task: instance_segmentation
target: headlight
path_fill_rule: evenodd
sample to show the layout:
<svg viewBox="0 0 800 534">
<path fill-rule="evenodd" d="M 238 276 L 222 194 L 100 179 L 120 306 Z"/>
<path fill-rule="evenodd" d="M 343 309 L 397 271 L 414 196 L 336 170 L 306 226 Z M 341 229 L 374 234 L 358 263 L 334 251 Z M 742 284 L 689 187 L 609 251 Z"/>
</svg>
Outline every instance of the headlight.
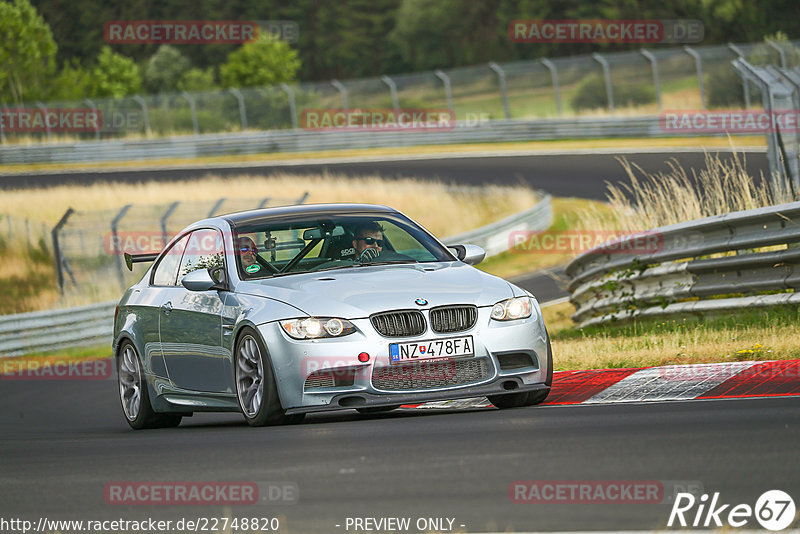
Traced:
<svg viewBox="0 0 800 534">
<path fill-rule="evenodd" d="M 526 296 L 524 297 L 511 298 L 497 303 L 493 306 L 491 313 L 491 318 L 500 321 L 507 321 L 531 317 L 534 308 L 531 298 Z"/>
<path fill-rule="evenodd" d="M 346 336 L 356 331 L 355 326 L 349 321 L 345 319 L 335 318 L 322 318 L 313 317 L 309 318 L 295 319 L 280 321 L 280 325 L 289 336 L 295 339 L 314 339 Z"/>
</svg>

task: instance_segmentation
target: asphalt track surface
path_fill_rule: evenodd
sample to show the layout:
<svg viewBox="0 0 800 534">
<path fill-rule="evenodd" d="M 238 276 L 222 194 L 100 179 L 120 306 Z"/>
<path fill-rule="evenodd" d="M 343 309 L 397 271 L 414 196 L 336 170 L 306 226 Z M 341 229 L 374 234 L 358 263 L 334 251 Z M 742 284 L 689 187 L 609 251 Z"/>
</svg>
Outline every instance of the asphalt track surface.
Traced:
<svg viewBox="0 0 800 534">
<path fill-rule="evenodd" d="M 518 480 L 569 481 L 699 481 L 706 493 L 720 492 L 721 502 L 754 504 L 761 492 L 777 488 L 800 498 L 800 464 L 797 460 L 797 445 L 800 434 L 800 397 L 591 406 L 544 406 L 514 409 L 451 412 L 420 410 L 365 416 L 352 411 L 313 415 L 300 425 L 251 429 L 236 414 L 197 414 L 174 429 L 132 432 L 123 419 L 114 381 L 0 381 L 0 516 L 34 519 L 171 519 L 221 516 L 282 518 L 280 532 L 354 532 L 343 529 L 347 517 L 450 517 L 458 531 L 481 532 L 503 531 L 665 529 L 671 504 L 547 504 L 511 503 L 509 485 Z M 126 481 L 277 481 L 297 484 L 299 501 L 293 505 L 206 506 L 107 505 L 103 495 L 106 484 Z M 759 528 L 753 520 L 747 528 Z"/>
<path fill-rule="evenodd" d="M 201 177 L 210 173 L 222 176 L 249 175 L 268 176 L 278 172 L 302 175 L 327 172 L 352 176 L 378 175 L 386 178 L 411 177 L 434 180 L 438 179 L 463 185 L 510 184 L 524 183 L 558 196 L 605 199 L 606 181 L 614 183 L 628 180 L 617 158 L 622 154 L 606 153 L 590 154 L 537 154 L 518 156 L 486 157 L 439 157 L 428 159 L 407 159 L 392 161 L 381 161 L 282 165 L 268 164 L 216 168 L 212 169 L 128 170 L 27 175 L 0 175 L 0 189 L 49 186 L 67 183 L 87 184 L 100 181 L 125 182 L 187 180 Z M 649 152 L 623 155 L 630 161 L 639 165 L 647 172 L 669 172 L 667 161 L 673 158 L 691 175 L 691 170 L 705 168 L 705 155 L 700 148 L 695 152 Z M 765 151 L 746 152 L 746 167 L 752 176 L 759 176 L 768 169 Z M 730 153 L 720 152 L 721 158 L 731 158 Z"/>
</svg>

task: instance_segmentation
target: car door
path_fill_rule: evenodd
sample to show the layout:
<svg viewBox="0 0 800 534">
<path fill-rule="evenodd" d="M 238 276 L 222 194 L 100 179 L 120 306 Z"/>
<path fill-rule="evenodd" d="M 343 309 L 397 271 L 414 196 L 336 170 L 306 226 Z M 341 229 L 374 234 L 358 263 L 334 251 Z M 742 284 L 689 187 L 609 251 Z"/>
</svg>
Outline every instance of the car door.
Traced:
<svg viewBox="0 0 800 534">
<path fill-rule="evenodd" d="M 192 391 L 215 392 L 224 392 L 229 389 L 231 381 L 226 374 L 226 355 L 222 348 L 222 327 L 223 296 L 219 290 L 191 291 L 183 287 L 180 282 L 185 275 L 195 270 L 224 265 L 224 249 L 221 232 L 216 229 L 197 229 L 189 235 L 177 272 L 176 285 L 164 289 L 164 296 L 160 309 L 160 339 L 162 352 L 171 381 L 178 387 Z"/>
</svg>

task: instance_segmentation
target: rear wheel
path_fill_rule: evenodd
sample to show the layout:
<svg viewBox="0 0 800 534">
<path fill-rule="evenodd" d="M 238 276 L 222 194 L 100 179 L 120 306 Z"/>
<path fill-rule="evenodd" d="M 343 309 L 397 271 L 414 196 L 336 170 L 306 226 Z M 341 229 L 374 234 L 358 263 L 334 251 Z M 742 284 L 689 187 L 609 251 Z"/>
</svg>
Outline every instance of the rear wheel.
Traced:
<svg viewBox="0 0 800 534">
<path fill-rule="evenodd" d="M 175 427 L 180 424 L 182 416 L 178 414 L 161 414 L 153 411 L 146 382 L 143 375 L 141 362 L 135 348 L 131 342 L 125 340 L 120 347 L 118 361 L 118 379 L 120 396 L 123 412 L 129 425 L 135 429 Z"/>
<path fill-rule="evenodd" d="M 236 344 L 236 354 L 235 377 L 238 401 L 243 414 L 249 426 L 260 426 L 302 422 L 304 414 L 286 416 L 279 399 L 271 364 L 266 348 L 257 333 L 250 328 L 245 328 Z"/>
</svg>

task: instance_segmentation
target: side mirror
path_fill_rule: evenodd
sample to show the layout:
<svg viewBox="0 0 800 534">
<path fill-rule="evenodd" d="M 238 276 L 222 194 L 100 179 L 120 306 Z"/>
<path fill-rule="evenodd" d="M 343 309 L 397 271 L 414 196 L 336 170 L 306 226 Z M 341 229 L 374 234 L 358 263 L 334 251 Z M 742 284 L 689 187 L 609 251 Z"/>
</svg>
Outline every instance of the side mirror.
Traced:
<svg viewBox="0 0 800 534">
<path fill-rule="evenodd" d="M 223 268 L 217 267 L 218 268 L 199 269 L 188 274 L 181 279 L 181 284 L 187 289 L 191 291 L 207 291 L 212 289 L 223 290 L 227 290 L 227 285 Z"/>
<path fill-rule="evenodd" d="M 449 246 L 448 248 L 454 251 L 455 255 L 461 261 L 470 265 L 476 265 L 480 263 L 484 260 L 486 253 L 484 249 L 476 245 L 471 245 L 457 245 Z"/>
</svg>

